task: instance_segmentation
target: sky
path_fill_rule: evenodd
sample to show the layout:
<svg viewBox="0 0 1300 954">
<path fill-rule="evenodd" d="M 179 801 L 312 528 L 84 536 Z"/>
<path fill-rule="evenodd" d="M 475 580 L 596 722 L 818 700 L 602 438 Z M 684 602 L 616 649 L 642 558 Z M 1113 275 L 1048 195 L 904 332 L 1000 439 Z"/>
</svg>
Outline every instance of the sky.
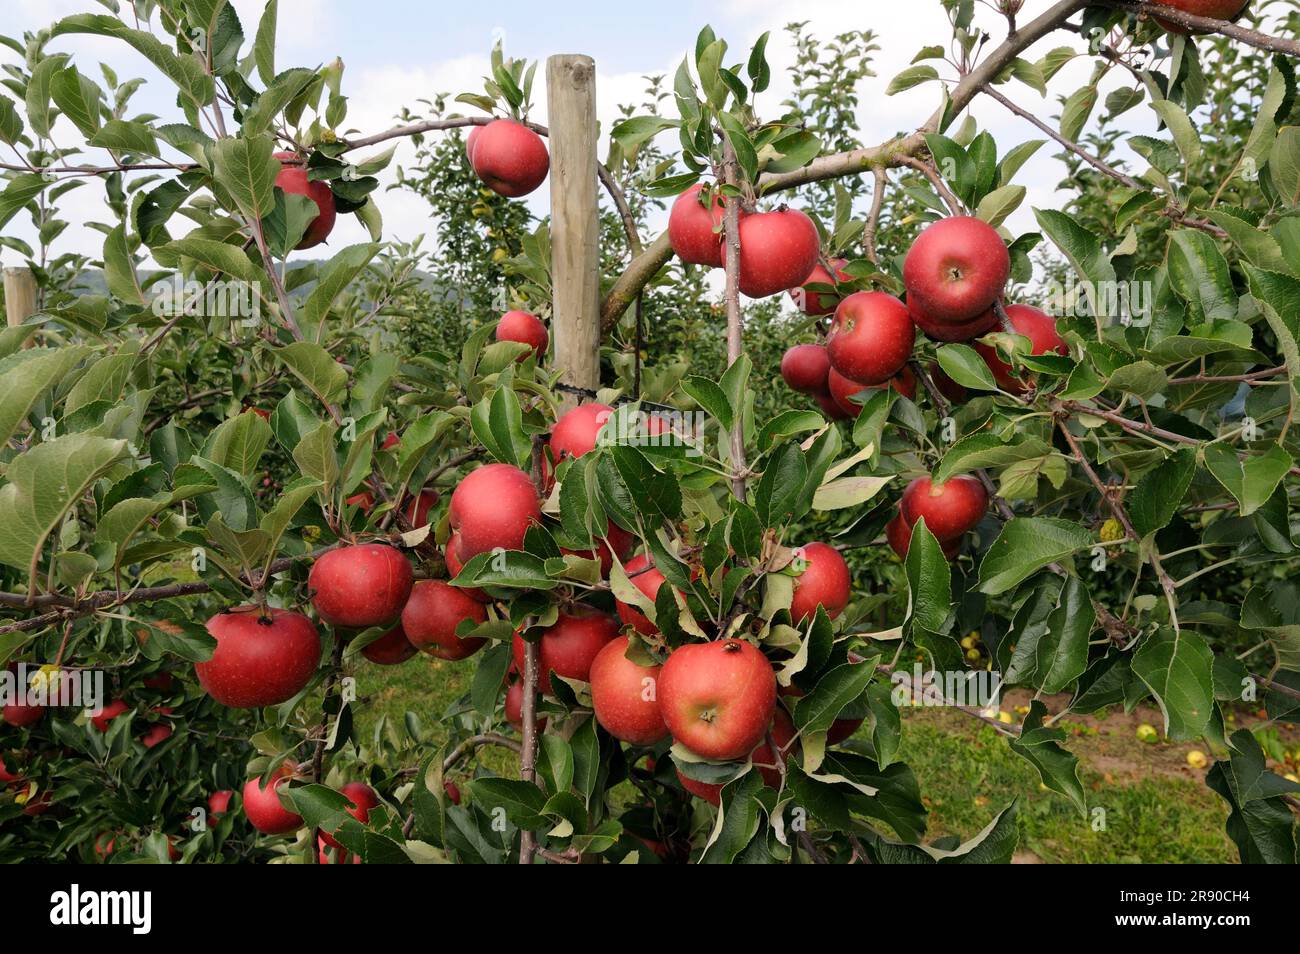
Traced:
<svg viewBox="0 0 1300 954">
<path fill-rule="evenodd" d="M 640 102 L 646 74 L 672 74 L 706 22 L 731 45 L 728 59 L 739 59 L 762 32 L 771 31 L 772 86 L 758 102 L 773 117 L 790 89 L 787 68 L 795 57 L 783 27 L 795 16 L 807 22 L 806 31 L 824 38 L 847 29 L 874 29 L 881 47 L 872 66 L 878 76 L 863 83 L 859 118 L 862 142 L 872 145 L 922 122 L 937 106 L 939 87 L 932 83 L 886 98 L 884 88 L 924 45 L 946 41 L 950 31 L 939 0 L 801 0 L 796 4 L 774 0 L 657 0 L 653 3 L 540 3 L 509 0 L 476 4 L 397 0 L 280 0 L 276 69 L 297 65 L 314 66 L 341 57 L 345 65 L 344 92 L 349 98 L 347 128 L 367 134 L 386 129 L 403 103 L 419 112 L 419 100 L 441 92 L 481 91 L 491 46 L 500 39 L 508 57 L 540 59 L 555 53 L 586 53 L 596 60 L 598 110 L 603 132 L 615 121 L 617 103 Z M 99 37 L 64 36 L 52 41 L 49 50 L 70 52 L 81 71 L 98 78 L 97 62 L 106 62 L 123 79 L 138 75 L 150 80 L 132 102 L 136 112 L 154 112 L 167 121 L 179 118 L 172 95 L 149 63 L 120 41 Z M 101 186 L 94 184 L 71 192 L 60 205 L 71 224 L 54 249 L 99 256 L 103 243 L 99 233 L 77 227 L 84 221 L 108 219 Z M 1023 169 L 1018 180 L 1029 188 L 1029 198 L 1007 225 L 1016 233 L 1035 228 L 1030 206 L 1060 206 L 1053 191 L 1063 172 L 1050 143 Z M 96 0 L 5 0 L 6 12 L 0 31 L 16 36 L 71 13 L 104 11 Z M 375 194 L 384 217 L 386 238 L 410 239 L 429 230 L 428 206 L 413 193 L 380 191 Z M 1053 95 L 1072 91 L 1086 81 L 1092 61 L 1081 57 L 1057 76 L 1047 100 L 1017 82 L 1006 89 L 1016 100 L 1047 120 L 1059 110 Z M 996 137 L 1001 151 L 1041 134 L 987 97 L 971 107 L 976 120 Z M 354 216 L 342 216 L 328 244 L 335 250 L 368 237 Z M 254 34 L 264 0 L 233 0 L 247 36 Z M 976 19 L 998 39 L 1005 34 L 1005 22 L 980 3 Z M 539 68 L 532 118 L 545 123 L 544 68 Z M 1146 105 L 1130 113 L 1134 132 L 1155 129 Z M 30 242 L 33 231 L 24 213 L 5 228 Z M 1031 59 L 1072 38 L 1063 34 L 1039 43 Z M 546 187 L 527 199 L 538 214 L 546 213 Z M 1022 22 L 1048 6 L 1048 0 L 1027 0 Z M 61 120 L 61 142 L 74 142 L 75 130 Z M 411 146 L 401 144 L 393 165 L 411 157 Z M 19 264 L 16 253 L 0 248 L 4 265 Z M 99 161 L 107 155 L 90 149 L 83 161 Z M 12 62 L 16 55 L 0 46 L 0 62 Z"/>
</svg>

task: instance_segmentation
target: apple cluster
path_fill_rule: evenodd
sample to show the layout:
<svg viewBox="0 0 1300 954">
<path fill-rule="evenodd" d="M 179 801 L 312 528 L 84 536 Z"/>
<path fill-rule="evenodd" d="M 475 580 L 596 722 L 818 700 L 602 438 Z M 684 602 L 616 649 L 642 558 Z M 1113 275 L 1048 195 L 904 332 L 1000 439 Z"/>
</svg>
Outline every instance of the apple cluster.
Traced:
<svg viewBox="0 0 1300 954">
<path fill-rule="evenodd" d="M 834 273 L 819 266 L 794 298 L 808 315 L 834 314 L 825 343 L 794 345 L 783 354 L 780 371 L 788 387 L 812 397 L 830 420 L 852 419 L 860 412 L 863 392 L 889 387 L 914 400 L 918 381 L 912 365 L 918 329 L 936 343 L 971 342 L 1002 391 L 1019 396 L 1030 389 L 989 343 L 974 340 L 998 329 L 1029 339 L 1031 354 L 1069 353 L 1052 316 L 1023 304 L 1004 305 L 1002 298 L 1010 273 L 1010 255 L 997 230 L 975 217 L 957 216 L 937 221 L 921 232 L 904 257 L 903 274 L 906 302 L 880 291 L 855 291 L 833 304 L 818 287 L 851 281 L 842 258 L 831 262 Z M 975 526 L 988 506 L 985 489 L 970 477 L 932 487 L 928 478 L 920 478 L 909 486 L 895 518 L 886 526 L 886 539 L 901 559 L 906 555 L 915 521 L 922 515 L 951 560 L 956 555 L 962 534 Z M 925 371 L 938 391 L 953 403 L 965 400 L 967 389 L 945 374 L 937 362 L 931 361 Z"/>
</svg>

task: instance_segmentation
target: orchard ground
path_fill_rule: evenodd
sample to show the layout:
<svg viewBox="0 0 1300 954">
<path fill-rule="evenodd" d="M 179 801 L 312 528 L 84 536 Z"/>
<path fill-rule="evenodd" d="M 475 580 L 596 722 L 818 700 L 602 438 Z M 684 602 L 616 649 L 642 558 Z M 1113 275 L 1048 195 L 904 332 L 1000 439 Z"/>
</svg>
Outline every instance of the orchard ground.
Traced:
<svg viewBox="0 0 1300 954">
<path fill-rule="evenodd" d="M 1135 733 L 1140 724 L 1160 725 L 1159 709 L 1143 704 L 1131 713 L 1110 709 L 1106 718 L 1072 717 L 1061 722 L 1080 761 L 1080 776 L 1093 805 L 1106 809 L 1105 831 L 1093 831 L 1093 816 L 1083 820 L 1066 799 L 1043 789 L 1033 768 L 1008 748 L 1005 739 L 991 726 L 978 727 L 969 715 L 942 707 L 905 709 L 901 756 L 916 772 L 929 814 L 929 839 L 951 834 L 965 838 L 983 828 L 1006 801 L 1006 792 L 1022 792 L 1021 839 L 1015 863 L 1238 863 L 1238 854 L 1224 832 L 1228 807 L 1188 764 L 1186 754 L 1203 746 L 1165 742 L 1143 743 Z M 357 666 L 357 695 L 370 703 L 357 712 L 361 738 L 367 738 L 381 717 L 400 723 L 410 710 L 441 739 L 441 727 L 433 723 L 469 689 L 474 670 L 449 662 L 418 657 L 399 667 Z M 479 757 L 498 774 L 517 778 L 517 762 L 507 751 L 484 748 Z M 1001 711 L 1013 713 L 1028 701 L 1028 693 L 1015 689 L 1004 696 Z M 1261 721 L 1251 709 L 1238 708 L 1229 727 L 1253 727 Z M 1288 752 L 1300 750 L 1300 728 L 1290 727 L 1278 739 Z M 1065 698 L 1048 697 L 1049 708 L 1059 712 Z"/>
</svg>

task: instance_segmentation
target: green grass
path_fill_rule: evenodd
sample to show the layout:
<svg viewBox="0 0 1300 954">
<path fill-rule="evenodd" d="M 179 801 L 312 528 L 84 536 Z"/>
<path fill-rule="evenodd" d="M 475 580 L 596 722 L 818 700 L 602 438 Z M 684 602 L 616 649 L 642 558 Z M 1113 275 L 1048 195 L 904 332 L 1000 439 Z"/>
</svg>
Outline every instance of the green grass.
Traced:
<svg viewBox="0 0 1300 954">
<path fill-rule="evenodd" d="M 901 758 L 911 764 L 930 812 L 929 837 L 952 833 L 965 839 L 979 832 L 1013 797 L 1020 796 L 1021 852 L 1031 852 L 1043 861 L 1065 863 L 1235 863 L 1238 855 L 1224 832 L 1227 808 L 1221 799 L 1198 781 L 1156 773 L 1140 779 L 1108 781 L 1082 759 L 1079 773 L 1087 797 L 1089 816 L 1081 816 L 1067 798 L 1042 789 L 1037 772 L 990 727 L 978 725 L 958 713 L 929 711 L 905 713 Z M 1104 809 L 1104 830 L 1094 830 L 1095 809 Z"/>
<path fill-rule="evenodd" d="M 948 710 L 906 710 L 901 757 L 914 768 L 930 815 L 927 841 L 948 833 L 967 839 L 980 831 L 1012 798 L 1020 796 L 1020 857 L 1063 863 L 1234 863 L 1238 855 L 1224 833 L 1226 805 L 1202 783 L 1167 772 L 1152 771 L 1110 781 L 1081 757 L 1080 775 L 1087 795 L 1089 815 L 1083 818 L 1066 798 L 1042 789 L 1035 769 L 1014 753 L 994 730 Z M 364 664 L 357 666 L 358 695 L 369 700 L 359 716 L 364 733 L 381 714 L 400 722 L 407 709 L 415 712 L 426 726 L 434 726 L 447 708 L 467 690 L 474 670 L 473 661 L 453 663 L 419 657 L 398 667 L 382 667 Z M 1089 740 L 1088 751 L 1144 764 L 1156 752 L 1119 735 Z M 487 753 L 493 770 L 505 770 L 508 753 Z M 1104 809 L 1104 830 L 1094 830 L 1098 808 Z"/>
</svg>

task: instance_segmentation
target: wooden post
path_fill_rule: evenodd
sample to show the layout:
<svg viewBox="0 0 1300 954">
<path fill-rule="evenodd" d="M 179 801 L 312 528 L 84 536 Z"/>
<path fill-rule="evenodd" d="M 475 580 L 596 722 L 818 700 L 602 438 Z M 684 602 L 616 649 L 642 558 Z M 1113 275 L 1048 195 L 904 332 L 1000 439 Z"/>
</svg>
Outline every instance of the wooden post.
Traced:
<svg viewBox="0 0 1300 954">
<path fill-rule="evenodd" d="M 3 275 L 7 321 L 9 327 L 19 327 L 36 309 L 37 287 L 35 277 L 27 267 L 5 267 Z"/>
<path fill-rule="evenodd" d="M 562 383 L 593 390 L 599 387 L 600 304 L 599 299 L 599 236 L 597 194 L 597 146 L 594 60 L 586 55 L 556 54 L 547 59 L 547 93 L 550 157 L 552 280 L 553 285 L 552 332 L 555 343 L 555 359 Z M 577 404 L 577 398 L 568 397 L 565 405 Z"/>
</svg>

